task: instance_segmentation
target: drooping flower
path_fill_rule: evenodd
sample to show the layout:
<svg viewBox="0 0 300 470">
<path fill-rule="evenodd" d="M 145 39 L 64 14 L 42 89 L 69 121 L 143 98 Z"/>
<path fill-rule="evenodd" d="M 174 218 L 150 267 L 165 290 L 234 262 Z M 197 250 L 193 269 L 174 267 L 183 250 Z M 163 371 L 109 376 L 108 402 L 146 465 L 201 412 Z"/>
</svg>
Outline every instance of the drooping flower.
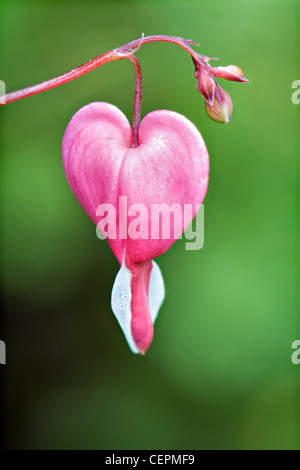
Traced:
<svg viewBox="0 0 300 470">
<path fill-rule="evenodd" d="M 164 41 L 176 44 L 188 52 L 194 63 L 198 91 L 205 97 L 205 109 L 210 118 L 220 123 L 227 123 L 231 120 L 232 102 L 229 94 L 216 83 L 215 77 L 241 82 L 248 82 L 239 67 L 232 65 L 225 67 L 211 67 L 208 61 L 216 59 L 196 53 L 190 45 L 199 45 L 193 41 L 177 37 L 160 35 L 142 37 L 103 54 L 72 70 L 52 79 L 0 96 L 0 106 L 62 85 L 108 62 L 127 58 L 134 64 L 136 81 L 134 98 L 132 130 L 125 116 L 114 106 L 101 102 L 89 104 L 77 112 L 70 121 L 64 136 L 62 149 L 64 169 L 72 191 L 83 208 L 97 226 L 97 230 L 106 238 L 121 267 L 113 287 L 112 296 L 112 307 L 132 351 L 144 353 L 152 342 L 154 322 L 165 296 L 163 279 L 159 268 L 153 259 L 168 250 L 189 224 L 202 204 L 207 189 L 209 164 L 207 151 L 201 135 L 193 124 L 184 117 L 174 112 L 162 110 L 149 113 L 140 124 L 142 79 L 140 64 L 134 54 L 143 44 L 156 41 Z M 161 222 L 167 233 L 160 233 L 160 220 L 157 214 L 163 206 L 169 217 L 168 224 Z M 139 210 L 139 215 L 134 221 L 130 220 Z M 156 209 L 155 216 L 151 213 L 154 205 Z M 174 220 L 169 219 L 172 210 Z"/>
<path fill-rule="evenodd" d="M 62 145 L 63 163 L 66 176 L 73 193 L 85 211 L 95 224 L 99 225 L 99 205 L 108 204 L 113 206 L 116 216 L 116 236 L 108 236 L 107 240 L 121 267 L 115 281 L 112 293 L 112 307 L 132 351 L 136 353 L 144 353 L 150 345 L 153 335 L 153 324 L 164 298 L 164 285 L 159 267 L 152 259 L 167 251 L 189 224 L 195 215 L 206 194 L 208 182 L 209 163 L 207 149 L 199 131 L 187 118 L 174 112 L 165 110 L 154 111 L 145 116 L 139 127 L 139 145 L 133 149 L 131 145 L 131 128 L 127 119 L 121 111 L 113 105 L 102 102 L 96 102 L 83 107 L 73 116 L 65 132 Z M 154 238 L 147 237 L 131 238 L 129 228 L 132 217 L 122 206 L 125 199 L 128 206 L 143 205 L 147 210 L 147 220 L 142 220 L 145 214 L 141 214 L 140 223 L 147 226 L 150 234 L 152 221 L 152 205 L 180 206 L 182 210 L 187 203 L 193 208 L 188 217 L 178 219 L 168 238 L 159 237 Z"/>
</svg>

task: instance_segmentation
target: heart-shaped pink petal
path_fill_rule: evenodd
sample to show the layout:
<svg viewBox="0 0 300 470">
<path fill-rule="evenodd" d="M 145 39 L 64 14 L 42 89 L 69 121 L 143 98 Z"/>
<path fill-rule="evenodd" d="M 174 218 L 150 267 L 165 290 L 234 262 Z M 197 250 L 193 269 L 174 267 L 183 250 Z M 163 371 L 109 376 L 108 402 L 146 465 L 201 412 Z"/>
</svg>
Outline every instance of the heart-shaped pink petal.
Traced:
<svg viewBox="0 0 300 470">
<path fill-rule="evenodd" d="M 166 251 L 182 233 L 195 215 L 207 191 L 209 165 L 207 149 L 199 132 L 193 124 L 183 116 L 172 111 L 162 110 L 151 112 L 142 121 L 139 128 L 139 147 L 131 148 L 131 128 L 125 115 L 115 106 L 100 101 L 83 107 L 72 118 L 65 132 L 62 148 L 64 169 L 70 186 L 75 196 L 85 211 L 95 224 L 99 223 L 98 207 L 104 204 L 112 205 L 116 216 L 116 236 L 107 238 L 113 252 L 121 265 L 125 256 L 125 265 L 131 272 L 131 330 L 134 341 L 140 352 L 146 351 L 152 339 L 153 329 L 149 307 L 150 299 L 147 299 L 152 265 L 151 260 Z M 151 237 L 154 217 L 152 212 L 153 206 L 157 209 L 163 205 L 167 208 L 178 207 L 182 212 L 182 217 L 170 219 L 170 232 L 168 237 L 162 237 L 159 229 L 155 237 Z M 142 205 L 144 210 L 139 212 L 139 224 L 145 228 L 148 236 L 132 237 L 129 229 L 136 216 L 134 208 Z M 192 208 L 188 217 L 183 217 L 185 204 Z"/>
</svg>

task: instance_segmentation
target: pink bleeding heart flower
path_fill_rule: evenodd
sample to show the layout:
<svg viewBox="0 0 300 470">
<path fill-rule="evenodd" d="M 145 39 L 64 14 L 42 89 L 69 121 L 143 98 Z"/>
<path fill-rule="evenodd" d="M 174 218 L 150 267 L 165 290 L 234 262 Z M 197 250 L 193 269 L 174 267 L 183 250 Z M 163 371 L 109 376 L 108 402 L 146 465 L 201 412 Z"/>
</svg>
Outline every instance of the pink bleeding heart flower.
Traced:
<svg viewBox="0 0 300 470">
<path fill-rule="evenodd" d="M 113 206 L 116 218 L 116 231 L 108 234 L 107 240 L 121 267 L 114 284 L 112 292 L 112 307 L 132 351 L 136 353 L 145 353 L 153 338 L 153 325 L 165 295 L 163 279 L 159 268 L 153 259 L 168 250 L 193 219 L 206 194 L 208 182 L 209 162 L 207 149 L 201 135 L 194 125 L 185 117 L 172 111 L 162 110 L 154 111 L 145 116 L 138 129 L 139 145 L 133 149 L 131 142 L 131 127 L 127 119 L 121 111 L 113 105 L 102 102 L 95 102 L 82 107 L 72 118 L 65 132 L 62 145 L 63 165 L 68 182 L 75 196 L 91 220 L 104 231 L 104 225 L 99 222 L 105 208 Z M 183 210 L 186 203 L 192 207 L 190 214 L 176 222 L 168 238 L 158 237 L 130 237 L 130 225 L 134 214 L 127 211 L 138 204 L 146 208 L 146 213 L 140 213 L 139 220 L 140 225 L 150 230 L 153 216 L 152 211 L 153 205 L 179 205 Z"/>
<path fill-rule="evenodd" d="M 145 43 L 160 41 L 176 44 L 189 53 L 194 63 L 198 91 L 205 97 L 205 109 L 210 118 L 220 123 L 227 123 L 231 120 L 232 100 L 228 93 L 216 83 L 215 77 L 241 82 L 248 82 L 239 67 L 232 65 L 225 67 L 211 67 L 208 61 L 217 59 L 198 54 L 190 45 L 199 45 L 193 41 L 174 36 L 156 35 L 143 37 L 107 52 L 70 71 L 46 81 L 0 96 L 0 106 L 62 85 L 110 61 L 128 59 L 133 63 L 135 70 L 135 87 L 132 131 L 125 115 L 114 106 L 101 102 L 89 104 L 78 111 L 71 120 L 65 132 L 62 145 L 63 163 L 67 179 L 75 196 L 85 211 L 96 225 L 98 231 L 108 242 L 121 267 L 115 281 L 112 292 L 112 309 L 133 352 L 144 354 L 152 341 L 153 325 L 165 295 L 163 279 L 159 268 L 153 259 L 168 250 L 189 224 L 202 204 L 207 189 L 209 165 L 207 150 L 200 133 L 188 119 L 174 112 L 163 110 L 150 112 L 140 124 L 141 108 L 142 74 L 139 62 L 134 54 Z M 163 206 L 169 217 L 169 227 L 160 219 L 159 212 Z M 171 210 L 173 217 L 172 223 L 170 215 Z M 157 211 L 152 213 L 153 206 Z"/>
</svg>

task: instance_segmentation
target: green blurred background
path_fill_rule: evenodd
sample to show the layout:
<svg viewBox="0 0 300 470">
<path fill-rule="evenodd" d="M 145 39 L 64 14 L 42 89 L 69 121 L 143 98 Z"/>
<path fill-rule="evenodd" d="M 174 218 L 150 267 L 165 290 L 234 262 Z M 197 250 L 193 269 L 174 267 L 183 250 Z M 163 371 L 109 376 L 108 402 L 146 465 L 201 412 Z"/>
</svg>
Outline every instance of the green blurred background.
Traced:
<svg viewBox="0 0 300 470">
<path fill-rule="evenodd" d="M 298 314 L 299 300 L 296 287 L 297 259 L 296 191 L 299 167 L 297 129 L 300 107 L 291 103 L 291 83 L 300 77 L 297 62 L 297 0 L 157 1 L 1 2 L 1 45 L 0 78 L 6 82 L 8 92 L 51 78 L 71 69 L 104 52 L 141 36 L 141 33 L 177 35 L 200 42 L 199 52 L 220 58 L 220 65 L 236 64 L 242 68 L 250 84 L 218 81 L 231 94 L 234 104 L 232 122 L 225 127 L 209 120 L 204 111 L 203 99 L 197 91 L 190 56 L 173 44 L 146 44 L 137 54 L 143 70 L 142 115 L 156 109 L 170 109 L 187 116 L 201 131 L 210 153 L 210 183 L 205 202 L 205 244 L 201 251 L 185 251 L 183 238 L 158 260 L 165 280 L 167 295 L 157 321 L 154 340 L 145 357 L 132 355 L 110 308 L 111 289 L 119 267 L 106 242 L 96 238 L 94 226 L 77 203 L 64 177 L 60 143 L 69 120 L 80 107 L 92 101 L 107 101 L 119 107 L 131 121 L 134 87 L 133 65 L 127 60 L 110 63 L 62 87 L 8 105 L 0 109 L 1 133 L 2 285 L 5 293 L 3 326 L 0 336 L 7 346 L 7 366 L 1 366 L 5 448 L 55 449 L 299 449 L 299 366 L 291 364 L 291 343 L 300 337 Z"/>
</svg>

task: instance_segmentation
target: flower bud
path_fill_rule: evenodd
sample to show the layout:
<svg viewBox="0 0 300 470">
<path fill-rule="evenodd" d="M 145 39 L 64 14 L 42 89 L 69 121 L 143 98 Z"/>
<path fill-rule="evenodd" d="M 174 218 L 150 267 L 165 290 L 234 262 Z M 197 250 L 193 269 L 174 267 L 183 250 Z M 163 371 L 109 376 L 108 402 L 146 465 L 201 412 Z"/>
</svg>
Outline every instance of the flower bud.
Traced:
<svg viewBox="0 0 300 470">
<path fill-rule="evenodd" d="M 205 101 L 205 109 L 208 116 L 213 120 L 220 123 L 226 123 L 230 122 L 231 118 L 232 110 L 233 106 L 231 98 L 229 94 L 225 90 L 218 86 L 215 93 L 214 101 L 212 105 L 210 105 Z"/>
<path fill-rule="evenodd" d="M 214 67 L 210 69 L 211 73 L 217 77 L 232 81 L 244 82 L 248 82 L 248 80 L 243 76 L 243 72 L 238 66 L 232 65 L 228 65 L 230 66 L 222 67 Z"/>
<path fill-rule="evenodd" d="M 208 104 L 212 105 L 214 100 L 214 93 L 215 91 L 216 83 L 214 79 L 206 69 L 201 69 L 197 71 L 198 78 L 197 83 L 197 87 L 198 91 L 202 94 Z"/>
</svg>

